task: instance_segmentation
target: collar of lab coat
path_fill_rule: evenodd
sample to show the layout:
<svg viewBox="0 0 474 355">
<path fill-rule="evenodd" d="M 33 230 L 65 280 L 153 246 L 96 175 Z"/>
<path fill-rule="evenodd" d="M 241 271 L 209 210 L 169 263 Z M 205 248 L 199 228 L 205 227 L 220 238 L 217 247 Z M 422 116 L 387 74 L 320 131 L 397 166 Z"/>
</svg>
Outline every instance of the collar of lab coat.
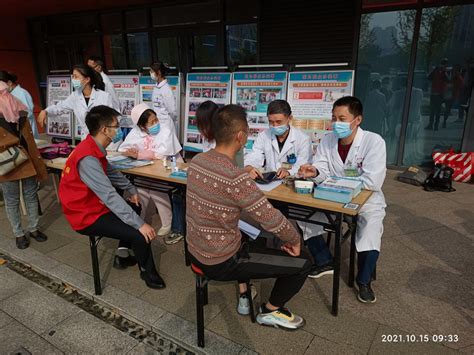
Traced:
<svg viewBox="0 0 474 355">
<path fill-rule="evenodd" d="M 278 156 L 282 156 L 286 154 L 291 148 L 291 147 L 296 139 L 295 135 L 295 131 L 290 125 L 288 136 L 281 151 L 281 153 L 279 149 L 278 140 L 276 136 L 271 133 L 271 129 L 269 129 L 269 131 L 272 141 L 272 146 Z"/>
<path fill-rule="evenodd" d="M 167 79 L 162 80 L 159 84 L 158 82 L 156 85 L 159 89 L 160 88 L 164 86 L 166 83 L 167 85 Z"/>
<path fill-rule="evenodd" d="M 328 133 L 332 135 L 332 158 L 337 168 L 344 169 L 345 164 L 354 160 L 355 156 L 358 151 L 363 139 L 364 133 L 363 129 L 359 126 L 355 137 L 348 154 L 346 158 L 346 162 L 344 164 L 338 152 L 338 138 L 332 133 Z"/>
<path fill-rule="evenodd" d="M 84 104 L 88 108 L 92 106 L 94 102 L 97 95 L 97 90 L 94 88 L 93 87 L 91 93 L 88 104 L 87 102 L 86 104 L 85 98 L 82 92 L 76 91 L 74 91 L 75 94 L 79 96 L 79 98 Z"/>
</svg>

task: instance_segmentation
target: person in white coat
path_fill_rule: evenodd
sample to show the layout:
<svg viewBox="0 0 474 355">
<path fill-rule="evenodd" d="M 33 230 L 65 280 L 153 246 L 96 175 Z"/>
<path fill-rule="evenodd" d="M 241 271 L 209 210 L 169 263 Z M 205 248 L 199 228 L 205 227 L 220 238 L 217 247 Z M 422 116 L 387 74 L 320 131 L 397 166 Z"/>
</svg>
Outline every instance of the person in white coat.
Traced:
<svg viewBox="0 0 474 355">
<path fill-rule="evenodd" d="M 170 157 L 175 157 L 177 161 L 182 161 L 180 154 L 182 148 L 174 131 L 168 125 L 163 125 L 153 110 L 150 109 L 146 104 L 142 103 L 132 108 L 131 117 L 135 125 L 124 141 L 117 150 L 124 155 L 137 159 L 151 160 L 160 159 L 166 159 Z M 158 233 L 159 236 L 166 236 L 165 243 L 169 244 L 173 244 L 180 241 L 183 237 L 183 233 L 176 232 L 170 234 L 172 230 L 173 213 L 168 194 L 144 188 L 138 188 L 138 192 L 143 206 L 142 213 L 146 214 L 148 203 L 152 200 L 160 216 L 162 226 Z"/>
<path fill-rule="evenodd" d="M 296 174 L 301 165 L 311 162 L 311 154 L 312 156 L 310 137 L 300 129 L 290 126 L 292 115 L 290 105 L 284 100 L 274 100 L 268 106 L 267 112 L 270 128 L 260 133 L 254 143 L 251 151 L 244 155 L 244 161 L 245 169 L 250 175 L 254 179 L 262 176 L 261 167 L 268 171 L 275 171 L 279 179 Z"/>
<path fill-rule="evenodd" d="M 176 99 L 170 86 L 166 78 L 170 70 L 167 64 L 160 62 L 155 62 L 150 65 L 150 76 L 156 83 L 153 89 L 152 96 L 152 101 L 153 109 L 162 124 L 170 125 L 172 127 L 176 130 L 178 126 L 177 117 Z"/>
<path fill-rule="evenodd" d="M 347 176 L 356 177 L 362 181 L 364 189 L 370 190 L 374 193 L 360 211 L 356 233 L 356 249 L 358 253 L 358 271 L 356 279 L 359 288 L 358 299 L 365 303 L 372 303 L 376 301 L 375 294 L 371 287 L 372 277 L 380 251 L 386 205 L 382 188 L 386 174 L 386 145 L 382 137 L 375 133 L 363 130 L 359 127 L 362 121 L 363 108 L 359 99 L 350 96 L 338 99 L 333 106 L 333 132 L 324 136 L 316 151 L 312 165 L 307 164 L 300 167 L 299 174 L 305 178 L 314 178 L 315 183 L 319 183 L 331 176 Z M 311 276 L 316 278 L 332 270 L 332 257 L 321 235 L 323 231 L 321 226 L 311 225 L 315 228 L 304 228 L 305 239 L 312 235 L 307 244 L 316 262 Z M 322 216 L 315 216 L 318 220 Z"/>
<path fill-rule="evenodd" d="M 40 112 L 38 119 L 41 126 L 45 125 L 48 117 L 69 113 L 74 113 L 76 119 L 81 127 L 81 140 L 85 139 L 89 132 L 85 122 L 85 118 L 90 109 L 97 106 L 104 105 L 113 108 L 118 111 L 118 107 L 115 107 L 110 94 L 104 91 L 104 84 L 99 74 L 87 65 L 81 64 L 73 66 L 72 75 L 72 85 L 74 90 L 66 99 L 48 107 Z"/>
<path fill-rule="evenodd" d="M 21 87 L 17 82 L 18 78 L 14 73 L 8 72 L 8 80 L 7 84 L 12 95 L 22 102 L 26 106 L 28 110 L 28 119 L 30 123 L 34 137 L 34 138 L 39 139 L 39 134 L 36 121 L 34 114 L 34 105 L 33 100 L 31 96 L 28 91 Z"/>
<path fill-rule="evenodd" d="M 113 104 L 116 109 L 118 108 L 117 112 L 121 112 L 120 107 L 120 102 L 117 95 L 112 82 L 108 76 L 105 72 L 105 64 L 101 57 L 96 56 L 92 56 L 88 58 L 87 64 L 93 69 L 100 74 L 104 83 L 104 91 L 110 94 L 112 98 Z"/>
</svg>

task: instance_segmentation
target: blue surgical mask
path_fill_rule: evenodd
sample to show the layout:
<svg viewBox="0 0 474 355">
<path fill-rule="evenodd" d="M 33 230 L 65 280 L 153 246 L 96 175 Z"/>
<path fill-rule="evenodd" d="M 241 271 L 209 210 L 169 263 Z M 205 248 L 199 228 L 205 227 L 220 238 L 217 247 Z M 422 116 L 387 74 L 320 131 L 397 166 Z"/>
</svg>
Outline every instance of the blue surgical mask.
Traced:
<svg viewBox="0 0 474 355">
<path fill-rule="evenodd" d="M 77 79 L 72 79 L 72 85 L 75 91 L 82 91 L 83 87 L 82 82 L 81 84 L 81 80 Z"/>
<path fill-rule="evenodd" d="M 332 123 L 332 129 L 337 138 L 342 139 L 348 137 L 352 134 L 352 130 L 350 126 L 353 121 L 349 122 L 337 122 L 337 121 Z"/>
<path fill-rule="evenodd" d="M 110 138 L 112 139 L 112 143 L 116 143 L 120 141 L 120 139 L 121 141 L 123 137 L 123 133 L 121 129 L 122 128 L 117 128 L 114 137 Z"/>
<path fill-rule="evenodd" d="M 161 124 L 157 123 L 156 124 L 150 127 L 148 127 L 148 131 L 150 135 L 155 136 L 159 134 L 160 130 L 160 125 Z"/>
<path fill-rule="evenodd" d="M 271 127 L 271 133 L 276 136 L 280 136 L 286 133 L 289 128 L 289 126 L 287 125 L 283 125 L 281 126 L 277 126 Z"/>
</svg>

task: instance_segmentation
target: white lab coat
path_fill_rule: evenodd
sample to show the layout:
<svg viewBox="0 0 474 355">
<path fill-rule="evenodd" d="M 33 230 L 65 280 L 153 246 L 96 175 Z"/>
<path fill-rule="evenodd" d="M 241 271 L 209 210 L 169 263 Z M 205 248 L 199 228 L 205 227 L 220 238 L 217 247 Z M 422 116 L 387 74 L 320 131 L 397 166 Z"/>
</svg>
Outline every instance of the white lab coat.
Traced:
<svg viewBox="0 0 474 355">
<path fill-rule="evenodd" d="M 153 87 L 152 98 L 153 109 L 157 116 L 160 121 L 161 125 L 166 125 L 172 127 L 176 130 L 177 124 L 176 119 L 177 121 L 176 100 L 172 90 L 166 79 L 156 84 L 154 88 Z"/>
<path fill-rule="evenodd" d="M 160 131 L 158 135 L 154 136 L 153 144 L 149 149 L 153 151 L 156 159 L 162 159 L 168 156 L 176 156 L 182 149 L 182 148 L 176 135 L 175 131 L 166 126 L 161 125 L 160 121 Z M 124 152 L 130 149 L 136 149 L 140 150 L 144 149 L 144 141 L 148 134 L 140 129 L 138 126 L 134 126 L 118 149 L 119 152 Z"/>
<path fill-rule="evenodd" d="M 215 140 L 209 141 L 207 139 L 203 137 L 203 141 L 202 144 L 203 148 L 203 152 L 206 152 L 210 150 L 215 148 L 216 144 Z"/>
<path fill-rule="evenodd" d="M 92 89 L 91 96 L 87 105 L 83 93 L 80 91 L 75 91 L 69 95 L 66 99 L 44 109 L 48 112 L 48 116 L 52 116 L 70 113 L 74 113 L 75 116 L 82 128 L 82 132 L 81 139 L 84 140 L 89 132 L 85 123 L 85 118 L 88 112 L 94 107 L 104 105 L 118 110 L 118 108 L 114 106 L 111 96 L 107 92 L 100 90 Z"/>
<path fill-rule="evenodd" d="M 296 162 L 289 171 L 291 175 L 295 175 L 302 164 L 310 163 L 312 154 L 310 137 L 300 129 L 294 127 L 290 127 L 290 132 L 280 153 L 277 137 L 272 134 L 270 128 L 259 133 L 250 152 L 246 153 L 244 157 L 244 166 L 250 165 L 257 168 L 263 167 L 268 171 L 276 171 L 280 168 L 282 163 L 287 163 L 287 155 L 294 154 L 297 158 Z"/>
<path fill-rule="evenodd" d="M 112 99 L 113 104 L 114 108 L 116 108 L 118 112 L 121 112 L 121 106 L 116 92 L 114 88 L 113 84 L 108 76 L 103 72 L 100 73 L 100 74 L 102 78 L 105 85 L 105 92 L 109 93 Z"/>
<path fill-rule="evenodd" d="M 386 205 L 382 188 L 386 174 L 386 149 L 385 142 L 382 137 L 375 133 L 363 130 L 359 127 L 345 162 L 343 163 L 338 152 L 338 138 L 333 134 L 327 134 L 321 141 L 313 158 L 313 164 L 320 174 L 314 179 L 318 184 L 330 176 L 345 176 L 344 168 L 356 168 L 359 173 L 359 178 L 363 183 L 363 188 L 375 192 L 361 209 L 358 218 L 358 225 L 356 233 L 356 248 L 358 252 L 373 250 L 380 251 L 381 239 L 383 232 L 383 223 Z M 323 230 L 321 226 L 302 223 L 299 225 L 303 228 L 305 240 L 314 235 L 322 234 Z M 327 221 L 324 215 L 317 213 L 312 217 L 321 221 Z"/>
</svg>

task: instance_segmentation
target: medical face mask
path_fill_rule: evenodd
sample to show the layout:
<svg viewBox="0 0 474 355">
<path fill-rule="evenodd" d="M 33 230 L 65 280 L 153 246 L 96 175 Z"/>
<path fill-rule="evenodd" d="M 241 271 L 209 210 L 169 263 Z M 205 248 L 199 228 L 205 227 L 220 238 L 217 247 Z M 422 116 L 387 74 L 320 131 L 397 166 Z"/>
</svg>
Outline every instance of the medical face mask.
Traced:
<svg viewBox="0 0 474 355">
<path fill-rule="evenodd" d="M 352 130 L 350 126 L 351 124 L 354 120 L 350 122 L 337 122 L 337 121 L 332 123 L 332 129 L 337 138 L 342 139 L 347 137 L 351 135 L 352 134 Z"/>
<path fill-rule="evenodd" d="M 82 91 L 83 87 L 82 83 L 81 85 L 81 80 L 77 79 L 72 79 L 72 85 L 75 91 Z"/>
<path fill-rule="evenodd" d="M 121 129 L 120 128 L 116 128 L 116 132 L 114 136 L 111 138 L 112 142 L 112 143 L 116 143 L 123 139 L 123 133 Z"/>
<path fill-rule="evenodd" d="M 288 125 L 283 125 L 281 126 L 277 126 L 271 127 L 271 133 L 277 136 L 280 136 L 286 133 L 289 128 Z"/>
<path fill-rule="evenodd" d="M 159 134 L 160 130 L 160 125 L 161 124 L 157 123 L 156 124 L 150 127 L 148 127 L 148 130 L 149 134 L 155 136 Z"/>
<path fill-rule="evenodd" d="M 151 79 L 155 81 L 157 81 L 157 77 L 155 73 L 154 72 L 150 72 Z"/>
</svg>

